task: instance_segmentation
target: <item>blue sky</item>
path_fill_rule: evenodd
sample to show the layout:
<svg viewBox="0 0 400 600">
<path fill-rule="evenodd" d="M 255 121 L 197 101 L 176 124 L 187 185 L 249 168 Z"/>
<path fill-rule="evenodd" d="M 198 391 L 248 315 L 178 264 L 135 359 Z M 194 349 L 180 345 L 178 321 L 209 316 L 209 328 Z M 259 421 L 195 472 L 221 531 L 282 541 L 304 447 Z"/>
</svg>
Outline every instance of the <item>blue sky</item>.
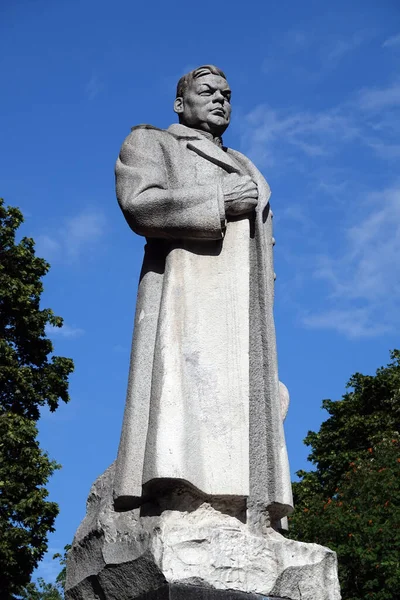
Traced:
<svg viewBox="0 0 400 600">
<path fill-rule="evenodd" d="M 191 68 L 211 62 L 225 70 L 232 89 L 233 118 L 223 141 L 251 157 L 271 184 L 275 226 L 276 314 L 280 375 L 292 394 L 286 431 L 292 473 L 307 466 L 307 448 L 301 443 L 309 429 L 317 429 L 326 416 L 319 408 L 323 398 L 339 399 L 352 372 L 370 373 L 388 361 L 390 348 L 399 347 L 400 157 L 400 6 L 397 0 L 337 2 L 282 0 L 183 3 L 145 2 L 86 0 L 59 2 L 48 0 L 3 0 L 0 7 L 1 83 L 0 110 L 1 148 L 1 194 L 9 204 L 21 207 L 26 218 L 22 233 L 36 239 L 38 253 L 53 265 L 45 280 L 44 304 L 66 319 L 63 330 L 50 332 L 57 354 L 74 358 L 76 370 L 70 380 L 71 402 L 53 415 L 44 412 L 40 424 L 41 444 L 63 467 L 50 481 L 51 498 L 59 503 L 61 512 L 50 540 L 50 555 L 70 542 L 85 511 L 85 501 L 92 483 L 116 457 L 123 411 L 135 301 L 143 242 L 129 230 L 115 201 L 113 166 L 120 146 L 132 125 L 145 122 L 164 128 L 176 120 L 172 108 L 177 79 Z M 51 578 L 58 570 L 47 558 L 38 572 Z"/>
</svg>

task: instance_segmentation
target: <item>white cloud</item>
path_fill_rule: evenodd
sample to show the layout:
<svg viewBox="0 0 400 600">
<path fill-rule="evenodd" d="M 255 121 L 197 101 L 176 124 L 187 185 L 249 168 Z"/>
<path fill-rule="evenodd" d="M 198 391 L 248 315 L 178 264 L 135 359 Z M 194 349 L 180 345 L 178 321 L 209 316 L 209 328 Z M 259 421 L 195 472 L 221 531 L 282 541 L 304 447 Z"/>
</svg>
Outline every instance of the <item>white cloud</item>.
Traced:
<svg viewBox="0 0 400 600">
<path fill-rule="evenodd" d="M 383 47 L 390 47 L 400 46 L 400 32 L 399 34 L 392 36 L 385 40 L 383 44 Z"/>
<path fill-rule="evenodd" d="M 400 106 L 400 82 L 396 82 L 385 88 L 364 89 L 360 91 L 358 102 L 361 109 L 369 111 L 379 111 L 383 109 Z"/>
<path fill-rule="evenodd" d="M 316 29 L 294 29 L 287 31 L 283 36 L 280 32 L 279 37 L 269 39 L 271 50 L 264 58 L 261 68 L 263 73 L 285 74 L 285 79 L 292 78 L 304 84 L 304 82 L 315 82 L 330 76 L 332 70 L 337 68 L 341 61 L 346 58 L 351 59 L 360 47 L 377 35 L 377 31 L 373 29 L 362 29 L 347 35 L 330 33 Z"/>
<path fill-rule="evenodd" d="M 245 150 L 256 162 L 271 165 L 275 163 L 276 151 L 285 145 L 285 154 L 288 158 L 287 145 L 291 146 L 293 151 L 299 150 L 302 154 L 312 157 L 321 157 L 335 153 L 340 150 L 339 144 L 352 140 L 359 135 L 359 130 L 356 124 L 352 119 L 336 110 L 324 111 L 313 113 L 305 111 L 295 112 L 284 112 L 276 110 L 266 105 L 259 105 L 246 115 L 243 128 L 242 139 Z"/>
<path fill-rule="evenodd" d="M 82 336 L 85 333 L 83 329 L 65 324 L 61 327 L 57 327 L 50 325 L 46 325 L 45 331 L 47 335 L 51 337 L 53 336 L 67 338 L 74 338 Z"/>
<path fill-rule="evenodd" d="M 48 235 L 39 235 L 36 239 L 35 245 L 36 247 L 36 251 L 39 256 L 43 255 L 48 259 L 50 259 L 59 253 L 61 249 L 61 244 L 56 240 Z"/>
<path fill-rule="evenodd" d="M 368 145 L 380 158 L 388 160 L 392 160 L 400 158 L 400 144 L 394 144 L 382 141 L 383 140 L 377 140 L 371 139 L 370 141 L 366 141 Z"/>
<path fill-rule="evenodd" d="M 36 251 L 39 256 L 44 256 L 47 260 L 62 259 L 68 262 L 73 262 L 81 258 L 87 250 L 93 247 L 100 239 L 104 235 L 105 229 L 105 217 L 103 213 L 93 209 L 86 209 L 74 217 L 66 218 L 60 228 L 52 234 L 43 234 L 36 237 Z"/>
<path fill-rule="evenodd" d="M 90 79 L 88 81 L 85 86 L 85 93 L 88 99 L 90 100 L 94 100 L 103 89 L 104 87 L 103 83 L 101 81 L 97 75 L 92 75 Z"/>
<path fill-rule="evenodd" d="M 351 260 L 356 262 L 356 267 L 351 285 L 353 295 L 373 300 L 379 297 L 390 296 L 399 300 L 400 286 L 400 185 L 382 191 L 371 193 L 367 198 L 363 208 L 366 214 L 358 223 L 349 228 L 347 233 Z"/>
<path fill-rule="evenodd" d="M 117 344 L 112 347 L 112 351 L 116 353 L 119 353 L 124 354 L 129 353 L 130 349 L 129 348 L 119 344 Z"/>
<path fill-rule="evenodd" d="M 351 338 L 371 336 L 375 336 L 400 327 L 400 317 L 398 309 L 400 302 L 400 184 L 381 191 L 370 193 L 358 207 L 358 214 L 354 214 L 356 221 L 347 227 L 341 247 L 341 252 L 336 258 L 325 255 L 319 256 L 314 269 L 314 276 L 325 281 L 328 286 L 329 292 L 325 310 L 313 315 L 306 314 L 302 320 L 305 325 L 310 327 L 335 329 Z"/>
<path fill-rule="evenodd" d="M 240 126 L 243 150 L 260 166 L 280 166 L 286 170 L 289 163 L 298 170 L 302 170 L 302 162 L 306 159 L 323 159 L 326 163 L 328 159 L 340 153 L 344 147 L 356 143 L 372 150 L 375 155 L 384 160 L 397 160 L 400 154 L 400 114 L 400 81 L 395 81 L 386 87 L 362 89 L 346 102 L 334 107 L 315 112 L 300 110 L 280 110 L 267 105 L 258 105 L 242 118 Z"/>
<path fill-rule="evenodd" d="M 314 222 L 309 216 L 302 206 L 288 204 L 278 215 L 278 220 L 291 220 L 301 225 L 303 233 L 304 232 L 312 229 L 316 226 Z"/>
<path fill-rule="evenodd" d="M 103 235 L 104 231 L 105 219 L 103 214 L 93 210 L 82 213 L 66 221 L 64 236 L 64 240 L 65 248 L 70 257 L 75 258 L 79 256 L 87 245 L 97 241 Z"/>
<path fill-rule="evenodd" d="M 307 327 L 332 329 L 350 338 L 373 337 L 400 328 L 400 183 L 389 179 L 387 160 L 398 160 L 400 153 L 400 133 L 398 109 L 400 105 L 400 83 L 396 80 L 386 87 L 363 89 L 347 101 L 335 107 L 316 112 L 300 110 L 280 110 L 264 105 L 255 107 L 242 121 L 242 148 L 261 168 L 274 165 L 274 175 L 290 172 L 293 176 L 302 178 L 301 204 L 290 199 L 279 217 L 287 221 L 285 237 L 289 248 L 281 255 L 294 272 L 293 260 L 286 260 L 301 237 L 304 254 L 298 262 L 295 277 L 299 269 L 311 278 L 320 295 L 321 306 L 311 314 L 301 306 L 297 306 L 302 323 Z M 372 193 L 369 189 L 371 178 L 368 172 L 360 180 L 360 174 L 365 172 L 364 162 L 367 149 L 371 152 L 370 158 L 383 159 L 386 163 L 370 163 L 385 187 Z M 348 165 L 346 159 L 354 155 L 355 159 Z M 329 228 L 331 218 L 334 229 Z M 331 235 L 334 230 L 334 243 Z"/>
<path fill-rule="evenodd" d="M 322 172 L 321 177 L 317 182 L 317 188 L 325 194 L 329 196 L 337 202 L 339 198 L 344 198 L 349 187 L 349 183 L 347 180 L 333 181 L 331 179 L 327 181 Z"/>
<path fill-rule="evenodd" d="M 351 308 L 349 309 L 332 309 L 320 314 L 304 316 L 302 320 L 304 325 L 310 328 L 319 329 L 331 329 L 351 339 L 355 339 L 378 336 L 390 330 L 390 328 L 386 325 L 377 324 L 371 321 L 371 315 L 367 308 Z"/>
<path fill-rule="evenodd" d="M 288 53 L 295 53 L 302 49 L 309 47 L 313 42 L 313 37 L 310 31 L 306 31 L 298 29 L 292 29 L 287 32 L 283 37 L 280 45 L 282 49 Z"/>
<path fill-rule="evenodd" d="M 343 37 L 340 39 L 335 39 L 332 43 L 328 51 L 328 59 L 332 61 L 339 61 L 345 56 L 359 47 L 364 43 L 370 39 L 373 34 L 373 31 L 362 30 L 355 33 L 347 37 Z"/>
</svg>

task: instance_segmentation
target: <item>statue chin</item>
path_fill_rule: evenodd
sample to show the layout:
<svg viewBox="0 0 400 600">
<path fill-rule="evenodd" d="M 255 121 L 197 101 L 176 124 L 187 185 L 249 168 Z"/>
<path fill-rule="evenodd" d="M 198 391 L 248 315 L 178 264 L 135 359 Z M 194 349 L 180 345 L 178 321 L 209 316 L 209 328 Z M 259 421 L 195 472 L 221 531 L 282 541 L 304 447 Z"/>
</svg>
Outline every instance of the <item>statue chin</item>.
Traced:
<svg viewBox="0 0 400 600">
<path fill-rule="evenodd" d="M 211 134 L 215 137 L 221 137 L 228 127 L 230 122 L 228 119 L 228 121 L 223 117 L 215 115 L 211 115 L 206 122 L 190 123 L 185 121 L 183 117 L 180 117 L 179 122 L 183 125 L 192 129 L 200 131 L 204 131 L 205 134 Z"/>
<path fill-rule="evenodd" d="M 212 114 L 208 122 L 210 129 L 214 130 L 218 135 L 222 135 L 228 127 L 230 121 L 223 117 L 216 115 Z"/>
</svg>

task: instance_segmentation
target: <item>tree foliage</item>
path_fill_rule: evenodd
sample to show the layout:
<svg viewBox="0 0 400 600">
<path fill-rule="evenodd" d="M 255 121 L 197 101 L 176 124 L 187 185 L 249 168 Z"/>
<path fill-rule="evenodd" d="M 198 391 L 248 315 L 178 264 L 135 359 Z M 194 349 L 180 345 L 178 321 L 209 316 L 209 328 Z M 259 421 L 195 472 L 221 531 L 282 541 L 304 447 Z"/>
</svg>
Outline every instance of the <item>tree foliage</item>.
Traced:
<svg viewBox="0 0 400 600">
<path fill-rule="evenodd" d="M 317 468 L 313 471 L 297 473 L 301 480 L 293 484 L 296 510 L 291 519 L 290 536 L 296 539 L 326 545 L 337 551 L 342 592 L 344 600 L 394 600 L 400 589 L 400 440 L 399 436 L 400 416 L 400 351 L 393 351 L 389 366 L 378 369 L 375 376 L 355 374 L 348 383 L 348 391 L 340 401 L 324 400 L 323 406 L 331 416 L 322 424 L 319 433 L 309 432 L 304 442 L 312 448 L 309 458 Z"/>
<path fill-rule="evenodd" d="M 59 584 L 55 583 L 46 583 L 43 578 L 38 578 L 37 582 L 33 582 L 29 583 L 23 591 L 20 596 L 21 600 L 64 600 L 64 594 Z"/>
<path fill-rule="evenodd" d="M 16 231 L 24 219 L 18 208 L 6 207 L 0 198 L 0 587 L 2 599 L 14 598 L 29 581 L 32 572 L 47 549 L 47 534 L 52 531 L 58 508 L 56 504 L 47 500 L 48 493 L 45 486 L 57 466 L 40 447 L 37 438 L 36 423 L 40 416 L 40 407 L 47 405 L 51 411 L 57 410 L 60 400 L 68 403 L 68 378 L 73 369 L 73 360 L 52 355 L 53 347 L 46 334 L 46 326 L 62 327 L 62 319 L 54 315 L 50 309 L 40 309 L 40 300 L 43 289 L 42 279 L 49 269 L 49 264 L 44 260 L 35 256 L 33 239 L 23 237 L 18 244 L 15 239 Z"/>
<path fill-rule="evenodd" d="M 62 568 L 56 579 L 55 583 L 46 583 L 43 578 L 38 578 L 37 582 L 30 582 L 22 592 L 20 595 L 20 600 L 64 600 L 65 594 L 66 568 L 67 556 L 68 552 L 71 547 L 69 544 L 64 547 L 64 554 L 62 555 L 58 553 L 53 556 L 53 559 L 58 559 Z"/>
</svg>

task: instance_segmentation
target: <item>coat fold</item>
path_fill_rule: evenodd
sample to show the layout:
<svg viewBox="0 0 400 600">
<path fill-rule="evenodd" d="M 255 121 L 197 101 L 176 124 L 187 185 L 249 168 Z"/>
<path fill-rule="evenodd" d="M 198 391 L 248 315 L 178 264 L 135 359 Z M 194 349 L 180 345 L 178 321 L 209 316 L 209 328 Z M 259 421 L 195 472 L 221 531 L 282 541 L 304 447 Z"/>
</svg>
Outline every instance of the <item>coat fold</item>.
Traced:
<svg viewBox="0 0 400 600">
<path fill-rule="evenodd" d="M 185 483 L 204 497 L 245 498 L 248 505 L 267 509 L 276 521 L 292 511 L 291 488 L 280 404 L 273 312 L 273 293 L 272 226 L 268 184 L 253 164 L 240 152 L 219 148 L 199 132 L 180 125 L 173 125 L 166 131 L 142 125 L 134 129 L 123 145 L 116 166 L 117 197 L 129 225 L 136 233 L 146 236 L 147 242 L 138 292 L 126 405 L 114 485 L 116 507 L 128 509 L 142 504 L 144 487 L 157 495 L 158 483 L 174 480 Z M 259 198 L 257 209 L 250 217 L 232 220 L 225 219 L 221 182 L 230 173 L 249 174 L 258 186 Z"/>
</svg>

